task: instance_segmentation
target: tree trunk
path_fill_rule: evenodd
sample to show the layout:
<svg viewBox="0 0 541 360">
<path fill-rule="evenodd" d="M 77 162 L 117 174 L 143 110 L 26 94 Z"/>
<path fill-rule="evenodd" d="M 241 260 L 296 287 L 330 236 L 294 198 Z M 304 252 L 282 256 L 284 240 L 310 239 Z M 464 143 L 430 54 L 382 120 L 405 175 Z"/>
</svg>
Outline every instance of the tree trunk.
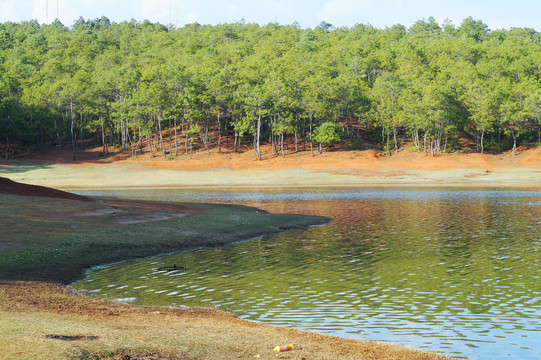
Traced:
<svg viewBox="0 0 541 360">
<path fill-rule="evenodd" d="M 169 151 L 170 157 L 173 153 L 172 148 L 173 141 L 172 136 L 172 134 L 173 133 L 170 128 L 169 131 Z M 169 124 L 170 126 L 170 123 Z"/>
<path fill-rule="evenodd" d="M 151 155 L 151 157 L 154 157 L 155 155 L 154 149 L 155 150 L 153 142 L 153 135 L 152 130 L 151 132 L 149 128 L 149 133 L 148 142 L 149 148 Z"/>
<path fill-rule="evenodd" d="M 445 141 L 444 146 L 443 153 L 446 153 L 446 151 L 448 140 L 448 134 L 446 133 L 445 137 Z"/>
<path fill-rule="evenodd" d="M 188 134 L 186 131 L 185 138 L 185 154 L 188 154 Z"/>
<path fill-rule="evenodd" d="M 174 127 L 175 145 L 175 156 L 178 156 L 178 143 L 177 126 L 177 119 L 175 115 L 174 122 Z"/>
<path fill-rule="evenodd" d="M 226 109 L 225 123 L 224 123 L 226 135 L 226 147 L 230 146 L 229 145 L 229 133 L 227 117 L 227 111 Z"/>
<path fill-rule="evenodd" d="M 516 138 L 514 130 L 514 127 L 513 129 L 512 127 L 511 132 L 513 139 L 513 155 L 517 156 L 516 155 Z"/>
<path fill-rule="evenodd" d="M 217 116 L 218 134 L 218 153 L 221 153 L 221 136 L 222 138 L 221 132 L 221 128 L 220 113 L 219 108 L 217 112 Z"/>
<path fill-rule="evenodd" d="M 62 148 L 62 136 L 63 116 L 62 106 L 60 105 L 59 111 L 60 117 L 60 121 L 61 119 L 60 125 L 57 124 L 56 116 L 55 119 L 55 124 L 57 131 L 57 137 L 59 145 L 59 150 L 63 149 Z"/>
<path fill-rule="evenodd" d="M 295 115 L 296 121 L 294 134 L 295 146 L 295 153 L 299 152 L 298 151 L 298 129 L 299 123 L 298 118 L 298 114 Z"/>
<path fill-rule="evenodd" d="M 256 153 L 256 158 L 260 159 L 259 158 L 259 156 L 257 144 L 257 135 L 254 135 L 253 138 L 253 146 Z"/>
<path fill-rule="evenodd" d="M 313 116 L 311 112 L 310 115 L 309 132 L 310 148 L 312 156 L 314 155 L 313 149 L 312 134 L 312 118 Z"/>
<path fill-rule="evenodd" d="M 134 140 L 132 140 L 130 135 L 129 132 L 129 128 L 127 123 L 126 121 L 125 128 L 125 135 L 127 143 L 127 146 L 132 146 Z M 134 137 L 135 135 L 135 129 L 134 131 Z"/>
<path fill-rule="evenodd" d="M 481 154 L 484 154 L 484 136 L 485 130 L 483 129 L 481 134 L 480 141 L 481 150 Z"/>
<path fill-rule="evenodd" d="M 256 140 L 255 139 L 256 145 L 256 153 L 259 160 L 261 160 L 262 156 L 261 158 L 260 140 L 261 130 L 261 108 L 259 108 L 259 111 L 257 123 Z"/>
<path fill-rule="evenodd" d="M 6 144 L 5 159 L 7 160 L 9 159 L 9 155 L 10 147 L 11 145 L 9 136 L 6 134 L 5 133 Z"/>
<path fill-rule="evenodd" d="M 302 135 L 303 141 L 303 151 L 306 151 L 306 119 L 307 118 L 303 117 Z"/>
<path fill-rule="evenodd" d="M 200 137 L 206 149 L 207 154 L 210 154 L 209 148 L 207 144 L 207 142 L 205 138 L 206 138 L 206 135 L 205 137 L 201 131 L 200 133 Z"/>
<path fill-rule="evenodd" d="M 205 146 L 208 141 L 209 135 L 208 136 L 209 129 L 209 125 L 207 121 L 205 121 L 205 128 L 204 126 L 205 134 Z M 208 151 L 208 146 L 207 149 Z"/>
<path fill-rule="evenodd" d="M 100 98 L 100 114 L 102 139 L 102 144 L 103 148 L 102 149 L 102 153 L 108 153 L 108 152 L 105 135 L 105 128 L 104 119 L 103 115 L 101 111 L 101 95 Z"/>
<path fill-rule="evenodd" d="M 73 102 L 74 101 L 70 100 L 70 131 L 72 147 L 72 154 L 73 152 L 72 160 L 75 161 L 76 159 L 75 145 L 74 128 L 74 117 L 73 106 Z"/>
<path fill-rule="evenodd" d="M 382 136 L 382 144 L 385 145 L 385 126 L 382 125 L 381 138 Z"/>
<path fill-rule="evenodd" d="M 82 149 L 84 148 L 83 139 L 83 112 L 82 114 L 83 109 L 81 105 L 80 122 L 80 148 Z"/>
<path fill-rule="evenodd" d="M 275 155 L 278 156 L 279 154 L 280 139 L 280 135 L 278 134 L 276 134 L 275 137 L 276 137 L 275 144 Z M 276 129 L 277 116 L 275 114 L 274 116 L 274 124 L 272 133 L 274 134 L 274 129 Z"/>
<path fill-rule="evenodd" d="M 163 138 L 161 126 L 161 117 L 158 113 L 157 119 L 158 119 L 157 125 L 158 124 L 159 137 L 160 143 L 160 147 L 163 153 L 163 156 L 166 157 L 166 150 L 165 150 Z"/>
<path fill-rule="evenodd" d="M 123 120 L 121 119 L 119 130 L 120 145 L 123 152 L 125 150 L 124 146 L 125 142 L 124 136 L 123 125 L 124 127 Z"/>
</svg>

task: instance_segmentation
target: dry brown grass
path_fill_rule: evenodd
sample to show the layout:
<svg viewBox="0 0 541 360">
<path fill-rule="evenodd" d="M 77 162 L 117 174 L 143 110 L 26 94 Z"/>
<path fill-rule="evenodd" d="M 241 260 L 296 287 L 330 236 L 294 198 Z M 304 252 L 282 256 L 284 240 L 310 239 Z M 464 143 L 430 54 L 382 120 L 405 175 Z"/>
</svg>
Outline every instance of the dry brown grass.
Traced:
<svg viewBox="0 0 541 360">
<path fill-rule="evenodd" d="M 121 353 L 153 359 L 150 354 L 164 358 L 187 359 L 249 359 L 259 355 L 261 359 L 390 359 L 448 359 L 443 356 L 399 346 L 377 342 L 345 339 L 296 330 L 265 325 L 238 319 L 227 313 L 210 309 L 179 309 L 133 306 L 97 299 L 83 298 L 73 294 L 60 284 L 36 282 L 1 282 L 0 287 L 0 344 L 3 359 L 43 359 L 90 358 L 97 356 L 104 358 L 113 358 Z M 274 346 L 289 343 L 295 345 L 295 350 L 276 355 L 273 351 Z M 86 336 L 80 340 L 68 341 L 46 337 L 51 334 L 70 336 Z"/>
</svg>

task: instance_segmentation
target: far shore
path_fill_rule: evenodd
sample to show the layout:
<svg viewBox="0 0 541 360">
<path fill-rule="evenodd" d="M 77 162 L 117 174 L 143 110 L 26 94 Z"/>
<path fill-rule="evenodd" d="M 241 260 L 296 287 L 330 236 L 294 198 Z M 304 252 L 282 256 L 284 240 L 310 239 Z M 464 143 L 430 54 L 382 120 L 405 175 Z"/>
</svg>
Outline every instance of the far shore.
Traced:
<svg viewBox="0 0 541 360">
<path fill-rule="evenodd" d="M 95 159 L 99 149 L 90 149 L 79 155 L 80 160 L 73 162 L 61 156 L 64 152 L 49 152 L 44 155 L 36 155 L 17 160 L 0 162 L 0 175 L 17 181 L 67 190 L 191 187 L 195 188 L 254 187 L 373 187 L 384 186 L 403 187 L 485 187 L 541 189 L 541 148 L 532 148 L 515 156 L 511 153 L 493 155 L 473 153 L 463 154 L 440 154 L 434 157 L 405 150 L 392 156 L 383 156 L 373 151 L 347 151 L 325 152 L 312 157 L 308 150 L 283 157 L 269 157 L 261 161 L 255 160 L 250 150 L 239 154 L 226 153 L 218 154 L 214 148 L 210 154 L 203 152 L 195 154 L 192 159 L 184 155 L 173 158 L 143 156 L 131 157 L 124 153 L 116 153 L 105 159 Z"/>
</svg>

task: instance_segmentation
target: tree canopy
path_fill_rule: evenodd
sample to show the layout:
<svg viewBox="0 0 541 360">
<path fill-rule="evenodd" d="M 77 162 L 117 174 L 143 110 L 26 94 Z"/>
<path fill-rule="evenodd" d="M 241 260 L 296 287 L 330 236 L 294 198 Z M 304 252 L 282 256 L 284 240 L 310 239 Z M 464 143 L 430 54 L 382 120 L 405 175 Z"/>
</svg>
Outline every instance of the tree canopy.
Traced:
<svg viewBox="0 0 541 360">
<path fill-rule="evenodd" d="M 183 140 L 186 154 L 197 141 L 204 150 L 214 143 L 220 148 L 231 136 L 235 149 L 242 142 L 251 143 L 260 159 L 260 143 L 269 141 L 277 155 L 290 142 L 321 146 L 340 141 L 354 148 L 364 144 L 390 152 L 400 147 L 401 139 L 411 139 L 419 151 L 431 152 L 460 150 L 460 136 L 468 136 L 475 141 L 480 152 L 516 149 L 517 144 L 541 141 L 541 34 L 530 28 L 491 31 L 481 20 L 467 18 L 457 27 L 447 20 L 441 27 L 433 18 L 420 20 L 408 29 L 400 24 L 382 30 L 361 23 L 347 29 L 323 22 L 314 29 L 271 23 L 264 26 L 242 22 L 212 26 L 193 23 L 178 29 L 147 21 L 112 22 L 103 17 L 95 20 L 78 19 L 70 28 L 57 21 L 49 25 L 41 25 L 35 21 L 0 24 L 0 132 L 6 157 L 12 156 L 13 146 L 32 148 L 53 144 L 61 148 L 69 144 L 74 150 L 88 138 L 98 138 L 106 152 L 110 144 L 134 153 L 145 148 L 153 154 L 177 155 Z M 169 149 L 164 144 L 165 129 L 169 129 Z"/>
</svg>

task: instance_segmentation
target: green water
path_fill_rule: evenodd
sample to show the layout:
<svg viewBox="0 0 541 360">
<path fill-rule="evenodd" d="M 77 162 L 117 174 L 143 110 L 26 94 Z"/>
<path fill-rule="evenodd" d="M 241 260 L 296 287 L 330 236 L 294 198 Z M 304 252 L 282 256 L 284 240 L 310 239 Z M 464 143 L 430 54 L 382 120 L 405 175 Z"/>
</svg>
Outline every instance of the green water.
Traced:
<svg viewBox="0 0 541 360">
<path fill-rule="evenodd" d="M 100 194 L 143 199 L 231 202 L 258 206 L 271 211 L 306 213 L 332 217 L 334 221 L 327 225 L 241 242 L 218 248 L 210 248 L 113 265 L 92 270 L 85 280 L 72 285 L 85 294 L 138 304 L 185 306 L 214 306 L 231 311 L 246 319 L 346 337 L 388 341 L 456 356 L 486 359 L 538 359 L 541 351 L 541 191 L 383 189 L 308 189 L 301 191 L 223 191 L 137 190 Z M 176 264 L 185 266 L 186 270 L 165 271 L 159 268 Z"/>
</svg>

